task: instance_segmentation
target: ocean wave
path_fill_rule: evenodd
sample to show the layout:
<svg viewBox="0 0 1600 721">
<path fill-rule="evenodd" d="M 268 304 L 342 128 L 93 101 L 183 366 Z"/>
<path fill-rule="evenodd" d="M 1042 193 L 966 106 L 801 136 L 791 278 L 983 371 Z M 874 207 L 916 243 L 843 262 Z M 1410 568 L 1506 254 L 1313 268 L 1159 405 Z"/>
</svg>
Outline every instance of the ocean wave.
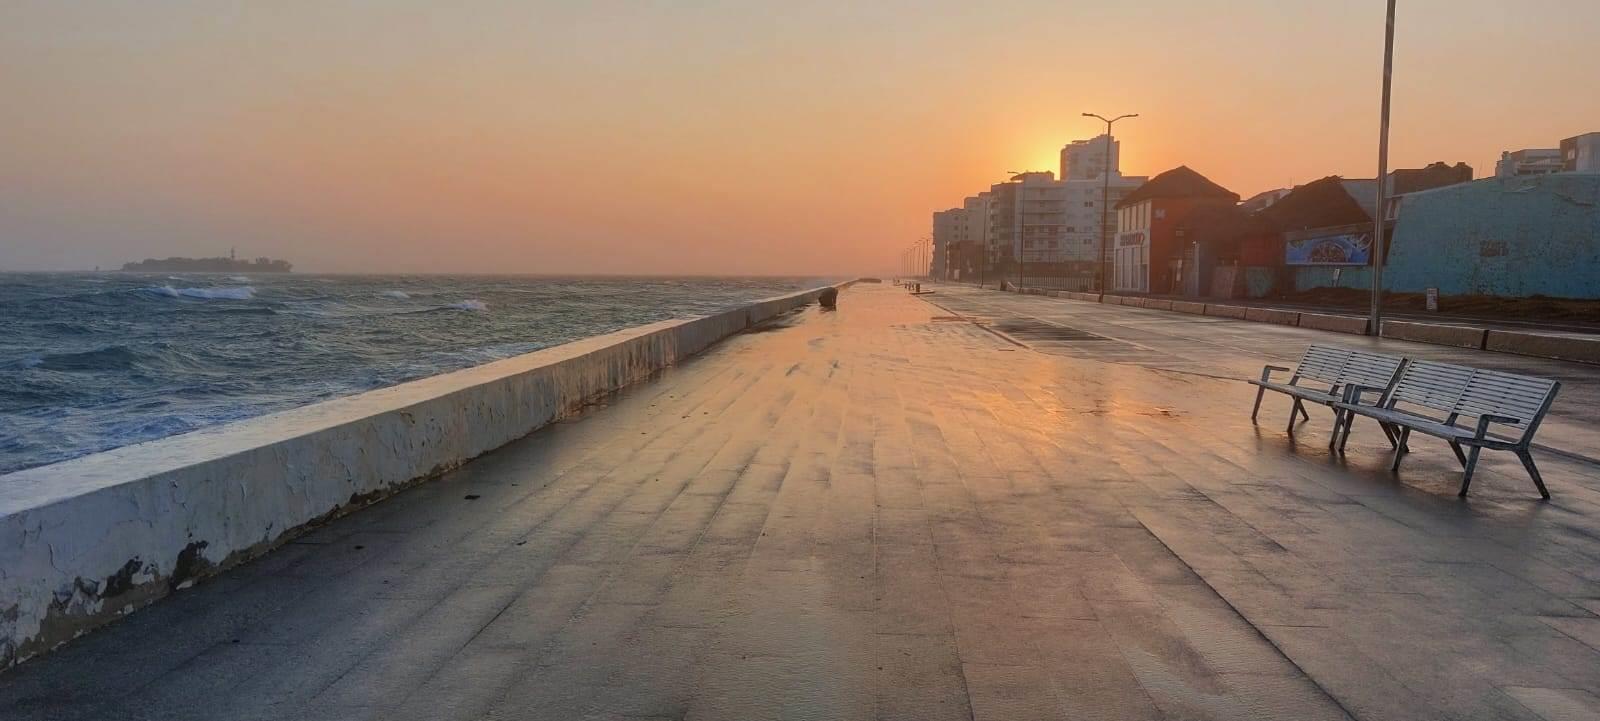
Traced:
<svg viewBox="0 0 1600 721">
<path fill-rule="evenodd" d="M 50 354 L 44 356 L 32 366 L 46 370 L 68 372 L 121 370 L 130 369 L 147 357 L 143 354 L 125 345 L 114 345 L 87 351 Z"/>
<path fill-rule="evenodd" d="M 162 296 L 176 298 L 209 299 L 246 300 L 253 298 L 255 294 L 254 287 L 248 286 L 197 288 L 186 288 L 178 289 L 168 285 L 145 288 L 146 292 Z"/>
<path fill-rule="evenodd" d="M 25 369 L 34 368 L 42 364 L 45 359 L 41 356 L 29 356 L 4 364 L 0 364 L 0 367 L 16 369 Z"/>
<path fill-rule="evenodd" d="M 535 349 L 680 314 L 705 313 L 742 298 L 765 297 L 779 291 L 775 282 L 707 281 L 686 285 L 675 281 L 450 277 L 259 277 L 237 272 L 217 274 L 0 275 L 0 474 L 16 470 L 464 368 Z M 228 280 L 234 274 L 257 278 L 262 285 Z M 395 298 L 389 290 L 403 291 L 409 298 Z"/>
<path fill-rule="evenodd" d="M 54 335 L 87 335 L 95 332 L 93 328 L 83 323 L 77 322 L 53 321 L 38 324 L 33 326 L 33 330 Z"/>
<path fill-rule="evenodd" d="M 231 276 L 227 279 L 234 282 L 239 282 L 243 283 L 251 281 L 248 277 L 235 275 L 236 276 Z"/>
<path fill-rule="evenodd" d="M 152 373 L 186 373 L 201 369 L 206 364 L 189 353 L 164 343 L 133 346 L 118 344 L 82 351 L 51 353 L 45 354 L 29 366 L 49 371 L 91 373 L 113 371 L 138 371 Z"/>
<path fill-rule="evenodd" d="M 411 296 L 404 291 L 398 290 L 386 290 L 381 293 L 382 296 L 390 298 L 401 299 L 409 299 Z"/>
<path fill-rule="evenodd" d="M 487 304 L 480 300 L 472 299 L 444 305 L 414 310 L 408 310 L 389 314 L 403 316 L 425 314 L 445 313 L 465 311 L 472 312 L 486 312 L 489 308 Z"/>
</svg>

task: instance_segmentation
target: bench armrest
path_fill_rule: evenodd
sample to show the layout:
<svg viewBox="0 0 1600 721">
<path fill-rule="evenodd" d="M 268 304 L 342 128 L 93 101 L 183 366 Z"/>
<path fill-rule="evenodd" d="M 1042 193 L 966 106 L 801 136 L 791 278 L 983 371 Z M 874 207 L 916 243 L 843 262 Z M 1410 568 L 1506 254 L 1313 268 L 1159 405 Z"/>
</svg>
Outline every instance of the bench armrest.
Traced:
<svg viewBox="0 0 1600 721">
<path fill-rule="evenodd" d="M 1263 383 L 1269 381 L 1271 373 L 1276 372 L 1289 372 L 1292 370 L 1286 367 L 1269 365 L 1265 365 L 1263 368 L 1260 379 Z"/>
<path fill-rule="evenodd" d="M 1342 394 L 1343 402 L 1349 404 L 1356 405 L 1360 403 L 1362 395 L 1367 392 L 1382 392 L 1387 391 L 1386 387 L 1369 386 L 1358 384 L 1349 384 L 1344 387 Z"/>
<path fill-rule="evenodd" d="M 1494 414 L 1485 414 L 1479 417 L 1477 426 L 1475 431 L 1477 439 L 1483 439 L 1486 435 L 1488 431 L 1488 427 L 1493 423 L 1498 423 L 1511 425 L 1515 425 L 1521 423 L 1521 419 L 1512 417 Z"/>
</svg>

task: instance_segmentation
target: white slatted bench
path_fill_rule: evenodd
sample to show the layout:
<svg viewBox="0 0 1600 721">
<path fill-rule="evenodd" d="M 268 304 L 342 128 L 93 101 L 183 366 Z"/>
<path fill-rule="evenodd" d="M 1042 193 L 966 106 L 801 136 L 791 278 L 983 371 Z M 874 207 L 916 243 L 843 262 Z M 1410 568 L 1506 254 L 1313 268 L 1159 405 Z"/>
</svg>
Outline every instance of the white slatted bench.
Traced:
<svg viewBox="0 0 1600 721">
<path fill-rule="evenodd" d="M 1258 390 L 1250 420 L 1255 421 L 1265 392 L 1270 390 L 1288 395 L 1293 399 L 1287 431 L 1293 433 L 1297 414 L 1310 420 L 1303 403 L 1310 402 L 1333 408 L 1335 404 L 1345 400 L 1345 388 L 1352 385 L 1387 388 L 1394 383 L 1404 363 L 1403 358 L 1335 346 L 1313 345 L 1306 350 L 1296 369 L 1268 365 L 1264 367 L 1259 380 L 1249 380 Z M 1272 372 L 1291 372 L 1287 382 L 1278 382 L 1271 379 Z M 1335 409 L 1337 431 L 1340 410 Z M 1318 385 L 1301 385 L 1306 380 Z M 1335 441 L 1330 439 L 1330 448 Z"/>
<path fill-rule="evenodd" d="M 1370 386 L 1348 386 L 1346 398 L 1334 405 L 1346 418 L 1341 450 L 1348 439 L 1350 422 L 1358 415 L 1377 420 L 1388 432 L 1392 429 L 1399 432 L 1392 469 L 1398 470 L 1403 453 L 1409 452 L 1406 443 L 1412 430 L 1447 440 L 1464 470 L 1459 496 L 1466 496 L 1481 449 L 1509 450 L 1517 454 L 1543 498 L 1550 497 L 1530 453 L 1531 441 L 1560 388 L 1559 381 L 1429 361 L 1413 360 L 1407 363 L 1398 380 L 1374 407 L 1357 402 L 1362 394 L 1376 389 Z M 1429 411 L 1446 414 L 1441 419 L 1424 414 Z M 1458 425 L 1464 417 L 1476 419 L 1475 423 Z"/>
</svg>

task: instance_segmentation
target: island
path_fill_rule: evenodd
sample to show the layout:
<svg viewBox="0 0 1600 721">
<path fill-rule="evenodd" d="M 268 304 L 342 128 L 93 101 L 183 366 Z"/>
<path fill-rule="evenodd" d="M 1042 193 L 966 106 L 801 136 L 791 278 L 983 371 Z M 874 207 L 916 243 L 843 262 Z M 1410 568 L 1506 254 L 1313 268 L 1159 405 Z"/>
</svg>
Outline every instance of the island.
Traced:
<svg viewBox="0 0 1600 721">
<path fill-rule="evenodd" d="M 189 272 L 212 273 L 290 273 L 293 265 L 287 261 L 262 257 L 251 260 L 241 260 L 231 254 L 227 257 L 198 258 L 172 257 L 161 259 L 146 259 L 142 261 L 125 263 L 120 270 L 127 272 Z"/>
</svg>

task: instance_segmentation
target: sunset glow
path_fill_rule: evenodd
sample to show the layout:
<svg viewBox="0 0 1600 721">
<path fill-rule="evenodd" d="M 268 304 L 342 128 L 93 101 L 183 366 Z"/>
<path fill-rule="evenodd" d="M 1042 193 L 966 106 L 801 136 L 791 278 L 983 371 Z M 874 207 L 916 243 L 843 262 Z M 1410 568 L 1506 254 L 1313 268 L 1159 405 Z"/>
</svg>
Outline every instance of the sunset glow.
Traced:
<svg viewBox="0 0 1600 721">
<path fill-rule="evenodd" d="M 1118 128 L 1124 173 L 1152 174 L 1186 163 L 1242 195 L 1334 174 L 1373 174 L 1383 3 L 1145 0 L 1125 3 L 643 3 L 5 3 L 0 15 L 0 266 L 13 269 L 87 268 L 150 256 L 243 253 L 291 257 L 307 271 L 706 273 L 822 274 L 889 269 L 905 244 L 927 233 L 928 215 L 1020 169 L 1054 170 L 1060 145 L 1100 131 L 1081 111 L 1142 113 Z M 1600 96 L 1590 92 L 1600 53 L 1590 39 L 1600 5 L 1586 0 L 1418 0 L 1402 3 L 1397 41 L 1393 165 L 1464 161 L 1488 175 L 1501 149 L 1539 146 L 1590 129 L 1600 117 Z"/>
</svg>

